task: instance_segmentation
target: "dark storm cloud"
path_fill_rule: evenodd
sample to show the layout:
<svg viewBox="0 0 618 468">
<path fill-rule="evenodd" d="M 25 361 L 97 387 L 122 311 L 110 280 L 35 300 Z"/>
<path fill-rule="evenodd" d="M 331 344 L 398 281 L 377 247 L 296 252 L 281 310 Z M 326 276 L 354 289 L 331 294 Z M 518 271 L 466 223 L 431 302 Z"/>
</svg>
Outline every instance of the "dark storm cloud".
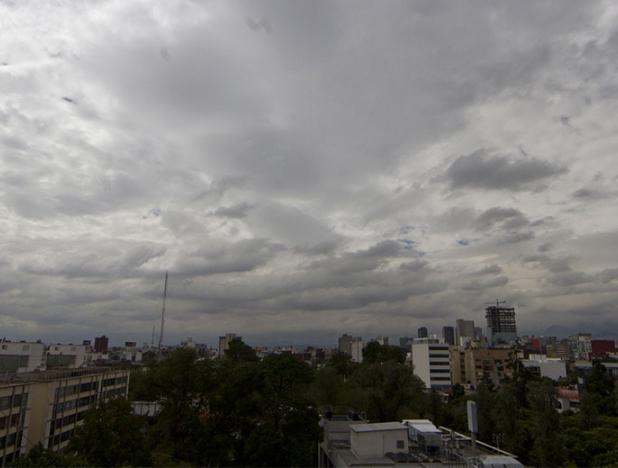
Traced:
<svg viewBox="0 0 618 468">
<path fill-rule="evenodd" d="M 449 166 L 444 175 L 453 189 L 466 188 L 472 188 L 494 190 L 523 190 L 533 188 L 534 183 L 566 173 L 567 169 L 563 166 L 558 164 L 531 157 L 525 158 L 494 154 L 484 149 L 478 149 L 472 153 L 459 157 Z"/>
<path fill-rule="evenodd" d="M 262 239 L 251 239 L 232 243 L 215 242 L 207 243 L 201 247 L 182 253 L 180 257 L 172 266 L 173 272 L 182 275 L 196 276 L 229 273 L 238 273 L 251 271 L 270 262 L 284 247 Z"/>
<path fill-rule="evenodd" d="M 573 321 L 562 313 L 575 300 L 586 312 L 617 291 L 617 280 L 614 149 L 616 145 L 616 26 L 605 3 L 497 2 L 394 1 L 390 2 L 197 2 L 170 0 L 157 5 L 111 0 L 98 3 L 27 1 L 0 4 L 1 45 L 0 106 L 0 324 L 7 335 L 80 338 L 98 333 L 145 340 L 159 312 L 164 270 L 170 272 L 169 336 L 211 339 L 228 330 L 248 336 L 302 336 L 305 329 L 328 337 L 340 332 L 377 334 L 402 333 L 423 323 L 437 328 L 459 317 L 479 319 L 488 295 L 518 300 L 521 325 L 537 323 L 526 311 L 543 310 L 548 320 Z"/>
</svg>

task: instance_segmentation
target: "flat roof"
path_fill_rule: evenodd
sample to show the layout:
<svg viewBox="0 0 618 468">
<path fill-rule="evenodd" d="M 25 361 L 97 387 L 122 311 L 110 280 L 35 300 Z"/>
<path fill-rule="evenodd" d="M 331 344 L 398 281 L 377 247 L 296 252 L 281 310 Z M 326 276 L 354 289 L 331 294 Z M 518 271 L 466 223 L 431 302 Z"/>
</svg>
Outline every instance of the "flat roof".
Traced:
<svg viewBox="0 0 618 468">
<path fill-rule="evenodd" d="M 406 426 L 398 422 L 387 422 L 383 423 L 371 423 L 355 424 L 350 426 L 350 429 L 355 432 L 375 432 L 379 431 L 400 430 L 407 430 Z"/>
</svg>

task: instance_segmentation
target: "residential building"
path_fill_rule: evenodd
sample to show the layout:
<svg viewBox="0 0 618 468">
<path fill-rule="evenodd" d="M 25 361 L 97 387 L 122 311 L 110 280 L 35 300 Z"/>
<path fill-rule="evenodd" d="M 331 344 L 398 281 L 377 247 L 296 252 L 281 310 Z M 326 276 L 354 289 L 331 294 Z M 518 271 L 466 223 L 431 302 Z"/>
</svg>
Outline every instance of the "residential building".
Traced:
<svg viewBox="0 0 618 468">
<path fill-rule="evenodd" d="M 568 361 L 572 358 L 571 349 L 568 342 L 564 341 L 559 342 L 555 341 L 546 345 L 545 348 L 547 357 L 552 358 L 558 358 L 564 361 Z"/>
<path fill-rule="evenodd" d="M 236 333 L 228 333 L 225 335 L 219 337 L 218 357 L 221 358 L 225 357 L 225 353 L 229 348 L 230 343 L 235 340 L 242 340 L 242 337 L 236 336 Z"/>
<path fill-rule="evenodd" d="M 350 335 L 345 334 L 340 336 L 338 340 L 338 351 L 346 354 L 351 357 L 351 361 L 360 363 L 363 359 L 362 352 L 365 346 L 365 344 L 361 337 L 354 337 Z"/>
<path fill-rule="evenodd" d="M 455 345 L 455 331 L 454 327 L 450 326 L 444 326 L 442 329 L 442 336 L 444 343 L 453 346 Z"/>
<path fill-rule="evenodd" d="M 450 387 L 451 383 L 451 375 L 449 345 L 437 342 L 437 340 L 428 340 L 420 342 L 414 342 L 411 347 L 412 353 L 413 372 L 424 382 L 427 388 L 441 388 Z"/>
<path fill-rule="evenodd" d="M 109 342 L 108 338 L 104 335 L 103 335 L 99 337 L 95 337 L 95 341 L 94 348 L 96 353 L 105 354 L 109 353 L 108 352 L 108 346 Z"/>
<path fill-rule="evenodd" d="M 450 350 L 451 379 L 451 382 L 454 386 L 455 384 L 464 385 L 468 383 L 468 379 L 466 377 L 466 369 L 465 360 L 466 352 L 464 348 L 458 347 L 451 347 Z"/>
<path fill-rule="evenodd" d="M 473 341 L 475 337 L 475 325 L 473 320 L 458 319 L 456 322 L 456 345 L 460 346 L 464 346 Z"/>
<path fill-rule="evenodd" d="M 540 377 L 546 377 L 555 381 L 567 377 L 566 362 L 558 358 L 548 358 L 545 356 L 538 356 L 532 357 L 531 355 L 531 359 L 521 361 L 524 367 Z"/>
<path fill-rule="evenodd" d="M 462 378 L 464 383 L 476 386 L 483 382 L 491 382 L 498 387 L 505 378 L 512 376 L 513 371 L 511 365 L 515 358 L 515 351 L 510 349 L 500 348 L 471 348 L 464 351 L 464 372 Z"/>
<path fill-rule="evenodd" d="M 492 346 L 501 345 L 509 345 L 513 343 L 517 340 L 517 333 L 515 315 L 515 309 L 511 307 L 490 306 L 486 308 L 487 332 L 489 342 Z"/>
<path fill-rule="evenodd" d="M 600 359 L 605 358 L 616 351 L 615 340 L 593 339 L 591 342 L 591 358 L 595 359 Z"/>
<path fill-rule="evenodd" d="M 338 338 L 338 351 L 349 355 L 351 354 L 351 344 L 354 339 L 354 337 L 350 335 L 346 334 L 344 334 Z"/>
<path fill-rule="evenodd" d="M 17 342 L 2 340 L 0 343 L 0 372 L 18 373 L 27 372 L 31 372 L 37 370 L 43 370 L 45 366 L 44 356 L 45 352 L 45 344 L 38 342 L 34 343 L 25 341 Z"/>
<path fill-rule="evenodd" d="M 61 344 L 56 344 L 54 345 L 49 345 L 47 351 L 46 364 L 48 369 L 57 368 L 78 368 L 86 365 L 89 355 L 87 346 L 69 344 L 65 345 Z"/>
<path fill-rule="evenodd" d="M 428 329 L 425 327 L 419 327 L 417 333 L 418 338 L 427 338 L 428 336 Z"/>
<path fill-rule="evenodd" d="M 568 338 L 571 355 L 575 360 L 589 360 L 591 356 L 592 350 L 592 335 L 589 333 L 578 333 L 578 335 L 572 336 Z"/>
</svg>

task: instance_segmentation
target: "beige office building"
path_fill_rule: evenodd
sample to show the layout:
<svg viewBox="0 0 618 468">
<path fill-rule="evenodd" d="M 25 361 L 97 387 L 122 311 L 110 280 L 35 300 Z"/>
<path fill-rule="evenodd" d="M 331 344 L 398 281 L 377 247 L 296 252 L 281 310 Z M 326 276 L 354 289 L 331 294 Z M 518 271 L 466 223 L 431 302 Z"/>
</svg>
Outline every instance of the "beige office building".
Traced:
<svg viewBox="0 0 618 468">
<path fill-rule="evenodd" d="M 45 448 L 56 450 L 66 447 L 76 428 L 83 423 L 85 412 L 101 402 L 120 397 L 127 398 L 130 371 L 121 369 L 101 368 L 82 368 L 21 374 L 10 376 L 4 376 L 4 382 L 0 381 L 0 466 L 5 466 L 20 454 L 25 453 L 39 443 Z"/>
</svg>

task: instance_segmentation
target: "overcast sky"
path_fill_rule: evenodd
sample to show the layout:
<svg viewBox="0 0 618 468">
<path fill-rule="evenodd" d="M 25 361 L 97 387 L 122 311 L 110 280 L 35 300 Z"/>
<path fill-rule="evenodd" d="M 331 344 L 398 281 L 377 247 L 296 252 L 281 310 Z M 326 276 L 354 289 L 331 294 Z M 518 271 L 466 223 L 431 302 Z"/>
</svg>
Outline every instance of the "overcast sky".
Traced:
<svg viewBox="0 0 618 468">
<path fill-rule="evenodd" d="M 0 335 L 10 338 L 76 340 L 104 333 L 114 340 L 149 340 L 160 313 L 164 271 L 170 271 L 166 343 L 189 336 L 213 344 L 217 335 L 233 330 L 253 342 L 333 342 L 339 334 L 413 336 L 420 325 L 435 331 L 464 317 L 484 326 L 484 305 L 500 297 L 516 307 L 519 331 L 541 333 L 552 324 L 614 336 L 618 328 L 618 3 L 595 1 L 244 1 L 84 1 L 0 0 Z"/>
</svg>

